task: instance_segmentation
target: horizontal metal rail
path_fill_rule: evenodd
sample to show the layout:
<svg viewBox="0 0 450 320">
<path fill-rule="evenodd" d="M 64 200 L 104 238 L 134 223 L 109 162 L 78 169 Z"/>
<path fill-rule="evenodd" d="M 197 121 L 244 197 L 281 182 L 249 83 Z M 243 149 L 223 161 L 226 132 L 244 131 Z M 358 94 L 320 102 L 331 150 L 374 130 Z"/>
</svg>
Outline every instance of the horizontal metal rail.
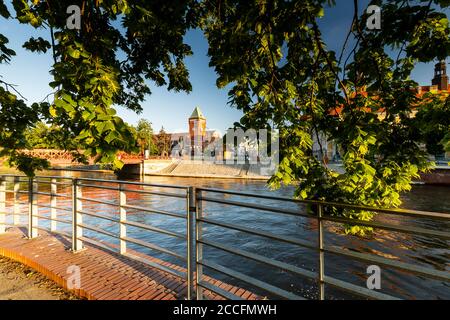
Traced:
<svg viewBox="0 0 450 320">
<path fill-rule="evenodd" d="M 117 207 L 118 205 L 118 204 L 113 202 L 104 200 L 96 199 L 85 197 L 78 197 L 79 201 L 80 200 L 91 202 L 103 204 L 111 206 L 113 206 Z"/>
<path fill-rule="evenodd" d="M 185 240 L 187 238 L 186 235 L 181 234 L 179 233 L 166 230 L 162 229 L 152 226 L 132 221 L 128 220 L 121 223 L 130 226 L 152 231 L 170 236 L 171 236 Z"/>
<path fill-rule="evenodd" d="M 302 247 L 312 249 L 316 249 L 318 246 L 310 242 L 301 240 L 293 237 L 277 235 L 269 232 L 257 230 L 253 228 L 250 228 L 224 222 L 209 218 L 201 218 L 196 220 L 198 222 L 202 222 L 229 229 L 244 232 L 250 234 L 267 238 L 280 241 L 291 244 L 298 245 Z"/>
<path fill-rule="evenodd" d="M 51 229 L 40 226 L 35 226 L 35 228 L 41 230 L 45 231 L 59 235 L 65 236 L 65 237 L 69 238 L 71 237 L 70 233 L 65 232 L 61 231 L 54 230 L 52 231 Z"/>
<path fill-rule="evenodd" d="M 213 262 L 209 261 L 203 259 L 196 262 L 201 265 L 212 269 L 223 274 L 242 281 L 276 295 L 283 298 L 287 299 L 298 300 L 305 300 L 305 298 L 292 293 L 259 280 L 228 268 L 217 264 Z"/>
<path fill-rule="evenodd" d="M 99 247 L 106 250 L 116 253 L 119 253 L 119 250 L 116 249 L 109 246 L 105 244 L 101 241 L 90 238 L 85 236 L 82 236 L 78 238 L 83 241 Z"/>
<path fill-rule="evenodd" d="M 0 222 L 1 227 L 2 226 L 9 227 L 28 227 L 28 225 L 26 224 L 13 224 L 4 222 Z"/>
<path fill-rule="evenodd" d="M 95 227 L 94 226 L 80 223 L 77 225 L 82 228 L 97 232 L 98 233 L 102 233 L 100 234 L 106 235 L 113 238 L 119 239 L 119 236 L 111 232 Z"/>
<path fill-rule="evenodd" d="M 167 267 L 152 261 L 143 257 L 138 256 L 127 252 L 123 254 L 124 256 L 129 258 L 140 262 L 162 271 L 170 274 L 174 276 L 182 279 L 186 277 L 186 274 L 177 270 L 173 269 Z"/>
<path fill-rule="evenodd" d="M 47 180 L 49 181 L 34 179 L 35 184 L 36 183 L 43 184 L 52 184 L 56 185 L 71 186 L 72 184 L 73 183 L 66 182 L 62 182 Z"/>
<path fill-rule="evenodd" d="M 317 274 L 311 271 L 301 268 L 273 259 L 265 257 L 261 255 L 242 250 L 224 245 L 217 242 L 201 239 L 203 240 L 199 240 L 199 243 L 233 254 L 246 258 L 274 267 L 302 276 L 312 279 L 317 279 Z"/>
<path fill-rule="evenodd" d="M 267 211 L 275 213 L 280 213 L 295 216 L 305 217 L 309 218 L 314 217 L 314 216 L 306 214 L 293 210 L 286 209 L 282 209 L 274 207 L 262 205 L 236 201 L 226 200 L 208 197 L 201 197 L 197 200 L 201 201 L 212 202 L 230 205 L 239 207 L 257 209 L 258 210 Z"/>
<path fill-rule="evenodd" d="M 421 228 L 393 226 L 393 225 L 376 222 L 353 219 L 333 217 L 323 217 L 322 220 L 337 222 L 346 224 L 367 226 L 405 233 L 416 234 L 429 235 L 450 239 L 450 233 L 425 229 Z M 277 213 L 287 214 L 297 216 L 301 216 L 311 218 L 316 218 L 315 216 L 299 213 L 292 210 L 282 209 L 277 208 L 263 205 L 246 203 L 227 200 L 218 199 L 207 197 L 201 197 L 197 200 L 225 204 L 242 207 L 249 208 Z M 449 216 L 446 218 L 450 218 L 450 214 Z"/>
<path fill-rule="evenodd" d="M 174 185 L 154 184 L 139 182 L 132 181 L 118 180 L 94 179 L 96 178 L 76 178 L 77 180 L 82 181 L 100 182 L 109 183 L 113 183 L 127 185 L 134 185 L 145 186 L 163 188 L 178 189 L 182 189 L 186 190 L 189 188 L 185 186 Z M 71 179 L 73 178 L 68 178 Z"/>
<path fill-rule="evenodd" d="M 144 207 L 132 205 L 124 205 L 121 207 L 128 209 L 132 209 L 134 210 L 147 212 L 164 215 L 170 216 L 183 219 L 186 219 L 186 215 L 181 214 L 177 213 L 170 212 L 162 210 L 146 208 Z"/>
<path fill-rule="evenodd" d="M 87 188 L 92 188 L 103 189 L 108 190 L 119 191 L 118 186 L 116 187 L 106 186 L 102 185 L 84 184 L 79 184 L 80 187 Z"/>
<path fill-rule="evenodd" d="M 177 253 L 167 249 L 161 247 L 157 245 L 153 244 L 140 240 L 128 237 L 124 237 L 119 239 L 122 240 L 129 242 L 154 250 L 170 255 L 184 261 L 186 260 L 186 257 L 184 257 Z"/>
<path fill-rule="evenodd" d="M 185 199 L 186 197 L 186 195 L 179 194 L 173 193 L 163 192 L 149 191 L 145 190 L 127 189 L 123 188 L 122 191 L 134 193 L 138 193 L 145 194 L 162 196 L 169 197 L 180 198 Z"/>
<path fill-rule="evenodd" d="M 324 282 L 337 288 L 342 289 L 349 293 L 356 294 L 360 296 L 372 299 L 381 300 L 401 300 L 399 298 L 379 292 L 355 285 L 344 281 L 327 276 L 324 276 Z"/>
<path fill-rule="evenodd" d="M 198 286 L 208 290 L 221 296 L 224 298 L 231 300 L 245 300 L 240 297 L 218 287 L 209 283 L 205 281 L 199 281 L 197 284 Z"/>
<path fill-rule="evenodd" d="M 83 210 L 78 210 L 78 212 L 88 216 L 95 217 L 97 218 L 106 220 L 111 221 L 115 223 L 120 223 L 120 220 L 115 218 L 109 217 L 104 215 L 98 214 L 91 212 L 90 212 Z"/>
<path fill-rule="evenodd" d="M 234 195 L 238 196 L 262 199 L 273 200 L 303 204 L 320 205 L 324 206 L 337 207 L 357 210 L 372 211 L 389 214 L 399 215 L 411 217 L 411 216 L 423 218 L 427 218 L 449 220 L 450 218 L 450 213 L 443 213 L 423 211 L 407 209 L 389 209 L 369 207 L 365 206 L 342 203 L 313 200 L 304 200 L 282 197 L 248 193 L 218 189 L 210 188 L 203 188 L 201 187 L 196 190 L 201 191 L 224 194 Z M 304 216 L 315 217 L 314 215 L 306 215 Z"/>
<path fill-rule="evenodd" d="M 33 214 L 32 217 L 35 217 L 41 219 L 47 220 L 54 221 L 66 224 L 72 224 L 72 221 L 70 220 L 68 220 L 57 218 L 48 217 L 40 215 Z"/>
<path fill-rule="evenodd" d="M 393 261 L 389 259 L 379 256 L 372 254 L 361 253 L 348 250 L 342 249 L 332 246 L 326 247 L 325 246 L 324 251 L 338 255 L 349 257 L 355 260 L 358 260 L 366 262 L 376 263 L 377 265 L 381 265 L 391 267 L 397 269 L 407 271 L 416 274 L 427 276 L 436 279 L 450 282 L 450 273 L 448 272 L 431 269 L 430 268 L 420 267 L 412 264 L 399 261 Z"/>
<path fill-rule="evenodd" d="M 65 208 L 59 207 L 50 206 L 38 203 L 37 204 L 38 208 L 39 207 L 58 210 L 69 212 L 72 212 L 72 209 Z"/>
<path fill-rule="evenodd" d="M 54 195 L 57 197 L 59 197 L 71 199 L 73 197 L 71 195 L 63 194 L 58 194 L 60 193 Z"/>
<path fill-rule="evenodd" d="M 34 191 L 33 194 L 36 195 L 51 196 L 56 196 L 56 194 L 48 193 L 49 192 Z"/>
<path fill-rule="evenodd" d="M 334 217 L 323 217 L 322 220 L 335 222 L 352 225 L 368 226 L 371 227 L 388 230 L 411 234 L 417 234 L 429 236 L 434 236 L 443 238 L 450 239 L 450 232 L 446 232 L 424 229 L 425 228 L 394 226 L 394 225 L 377 222 L 360 220 L 358 219 L 350 219 Z"/>
</svg>

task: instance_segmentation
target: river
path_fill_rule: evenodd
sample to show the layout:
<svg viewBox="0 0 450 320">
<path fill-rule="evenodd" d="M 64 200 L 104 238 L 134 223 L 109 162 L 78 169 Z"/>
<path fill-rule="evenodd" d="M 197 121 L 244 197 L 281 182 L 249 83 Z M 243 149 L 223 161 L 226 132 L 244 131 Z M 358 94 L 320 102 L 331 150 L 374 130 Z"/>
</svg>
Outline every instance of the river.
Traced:
<svg viewBox="0 0 450 320">
<path fill-rule="evenodd" d="M 398 261 L 411 263 L 437 270 L 450 271 L 450 242 L 436 237 L 404 234 L 396 232 L 379 230 L 364 238 L 345 235 L 339 225 L 326 222 L 325 227 L 325 244 L 348 248 L 356 252 L 370 253 Z M 246 208 L 225 206 L 221 204 L 205 203 L 204 214 L 210 218 L 270 232 L 276 234 L 313 242 L 317 242 L 317 223 L 313 219 L 276 214 Z M 243 250 L 249 251 L 312 271 L 317 271 L 318 254 L 313 250 L 217 227 L 206 226 L 204 230 L 205 238 Z M 205 247 L 204 258 L 308 298 L 317 298 L 317 286 L 315 282 L 279 269 L 270 267 L 221 251 Z M 405 299 L 450 299 L 450 287 L 448 283 L 419 276 L 381 266 L 381 292 Z M 266 194 L 287 197 L 292 196 L 293 188 L 288 187 L 273 191 L 268 189 L 264 181 L 158 177 L 145 177 L 144 182 L 159 184 L 218 188 L 256 194 Z M 450 187 L 415 185 L 411 192 L 402 196 L 403 208 L 450 213 Z M 325 275 L 365 287 L 368 275 L 366 271 L 369 264 L 326 253 L 325 258 Z M 185 201 L 177 199 L 135 193 L 127 199 L 130 204 L 181 213 L 185 213 Z M 186 225 L 179 219 L 136 211 L 128 212 L 128 219 L 184 234 Z M 127 236 L 144 240 L 183 254 L 186 249 L 184 242 L 174 238 L 129 227 Z M 412 219 L 408 217 L 394 217 L 380 213 L 375 220 L 400 225 L 422 227 L 449 232 L 450 222 Z M 77 176 L 107 179 L 117 179 L 114 175 L 108 173 L 52 171 L 44 174 L 68 176 Z M 85 204 L 83 209 L 106 215 L 117 215 L 117 208 L 101 204 Z M 88 189 L 84 195 L 105 200 L 117 199 L 117 192 L 109 190 Z M 117 233 L 119 227 L 111 221 L 94 218 L 83 221 Z M 356 297 L 326 285 L 326 299 L 347 299 Z M 130 248 L 182 265 L 176 258 L 131 244 Z M 221 196 L 238 201 L 252 201 L 259 204 L 277 206 L 281 204 L 275 201 L 226 196 Z M 205 269 L 207 274 L 234 284 L 244 285 L 240 282 Z M 301 211 L 306 210 L 305 206 L 297 204 L 283 204 L 284 207 Z M 99 235 L 86 230 L 85 235 L 96 237 Z M 117 244 L 114 240 L 103 237 L 101 239 Z M 263 295 L 257 288 L 246 287 Z M 153 188 L 152 190 L 169 191 L 164 188 Z M 41 225 L 49 224 L 42 220 Z M 64 201 L 58 204 L 64 207 Z M 126 180 L 137 180 L 132 177 Z"/>
</svg>

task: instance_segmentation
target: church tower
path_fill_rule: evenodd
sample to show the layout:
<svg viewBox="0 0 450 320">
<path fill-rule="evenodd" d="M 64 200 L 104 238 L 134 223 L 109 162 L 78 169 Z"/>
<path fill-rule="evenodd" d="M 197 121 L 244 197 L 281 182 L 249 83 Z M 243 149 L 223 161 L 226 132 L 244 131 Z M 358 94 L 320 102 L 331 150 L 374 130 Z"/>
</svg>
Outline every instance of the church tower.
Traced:
<svg viewBox="0 0 450 320">
<path fill-rule="evenodd" d="M 432 81 L 432 85 L 436 85 L 438 86 L 438 90 L 443 90 L 447 91 L 448 89 L 448 77 L 446 73 L 446 65 L 445 60 L 441 61 L 435 65 L 435 73 L 434 77 Z"/>
<path fill-rule="evenodd" d="M 199 107 L 196 107 L 191 115 L 189 119 L 189 132 L 191 143 L 191 155 L 202 155 L 205 145 L 206 131 L 206 119 L 203 115 Z"/>
</svg>

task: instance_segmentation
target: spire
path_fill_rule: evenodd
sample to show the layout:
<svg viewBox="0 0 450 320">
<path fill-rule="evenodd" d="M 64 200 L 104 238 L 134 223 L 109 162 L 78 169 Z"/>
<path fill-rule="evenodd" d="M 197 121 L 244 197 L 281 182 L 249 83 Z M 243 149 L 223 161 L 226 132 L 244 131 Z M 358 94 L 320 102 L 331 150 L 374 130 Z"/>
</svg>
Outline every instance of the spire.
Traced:
<svg viewBox="0 0 450 320">
<path fill-rule="evenodd" d="M 196 107 L 192 113 L 189 119 L 206 119 L 201 111 L 199 107 Z"/>
<path fill-rule="evenodd" d="M 446 64 L 445 60 L 441 60 L 440 62 L 435 65 L 435 73 L 434 77 L 432 81 L 432 85 L 437 85 L 439 90 L 443 90 L 447 91 L 448 89 L 448 77 L 446 71 Z"/>
</svg>

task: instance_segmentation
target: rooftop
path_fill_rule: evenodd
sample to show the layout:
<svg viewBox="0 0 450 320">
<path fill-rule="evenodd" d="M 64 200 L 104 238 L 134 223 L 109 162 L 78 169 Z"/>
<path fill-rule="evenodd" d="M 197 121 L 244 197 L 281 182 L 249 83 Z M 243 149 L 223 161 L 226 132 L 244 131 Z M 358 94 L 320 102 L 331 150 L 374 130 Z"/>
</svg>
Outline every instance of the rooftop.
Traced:
<svg viewBox="0 0 450 320">
<path fill-rule="evenodd" d="M 203 114 L 199 107 L 196 107 L 192 113 L 189 119 L 206 119 Z"/>
</svg>

